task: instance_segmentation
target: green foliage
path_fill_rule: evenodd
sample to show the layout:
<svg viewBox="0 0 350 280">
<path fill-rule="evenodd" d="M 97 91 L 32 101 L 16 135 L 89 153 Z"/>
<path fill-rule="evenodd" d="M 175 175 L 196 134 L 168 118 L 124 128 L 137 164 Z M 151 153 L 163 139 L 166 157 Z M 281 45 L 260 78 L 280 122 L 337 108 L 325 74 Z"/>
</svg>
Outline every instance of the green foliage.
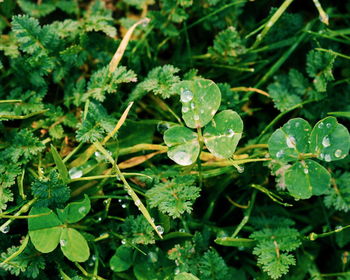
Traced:
<svg viewBox="0 0 350 280">
<path fill-rule="evenodd" d="M 37 199 L 36 203 L 37 207 L 56 207 L 61 205 L 65 203 L 70 197 L 70 190 L 66 184 L 62 180 L 55 171 L 51 171 L 48 177 L 49 178 L 39 179 L 36 180 L 32 183 L 31 188 L 33 196 Z"/>
<path fill-rule="evenodd" d="M 299 118 L 292 119 L 285 124 L 282 128 L 276 130 L 271 136 L 268 142 L 270 155 L 275 161 L 272 162 L 272 168 L 275 175 L 279 176 L 278 183 L 281 188 L 287 188 L 292 196 L 298 199 L 303 199 L 311 197 L 313 195 L 321 195 L 326 193 L 330 183 L 330 175 L 328 171 L 318 163 L 308 158 L 316 158 L 328 162 L 342 159 L 347 155 L 350 147 L 350 136 L 348 130 L 333 117 L 327 117 L 317 123 L 311 131 L 311 127 L 307 121 Z M 294 163 L 291 165 L 282 164 L 289 162 Z"/>
<path fill-rule="evenodd" d="M 273 228 L 267 228 L 257 231 L 249 236 L 257 242 L 257 244 L 252 253 L 258 256 L 258 262 L 262 267 L 262 268 L 272 279 L 276 279 L 287 273 L 289 269 L 289 266 L 296 264 L 295 257 L 290 253 L 298 248 L 301 244 L 299 233 L 296 229 L 286 226 L 281 225 Z"/>
<path fill-rule="evenodd" d="M 236 63 L 240 60 L 240 56 L 244 55 L 247 51 L 241 38 L 239 34 L 236 29 L 232 25 L 225 30 L 217 34 L 214 40 L 212 47 L 209 47 L 208 52 L 213 60 L 220 63 L 230 64 L 232 65 Z"/>
<path fill-rule="evenodd" d="M 85 119 L 78 126 L 77 135 L 77 139 L 82 142 L 88 142 L 92 143 L 93 142 L 102 140 L 104 136 L 108 133 L 112 131 L 116 123 L 115 119 L 109 116 L 104 108 L 101 104 L 97 103 L 91 102 L 88 109 L 88 112 Z"/>
<path fill-rule="evenodd" d="M 135 217 L 133 216 L 128 216 L 125 220 L 121 227 L 123 232 L 123 236 L 125 237 L 125 241 L 123 241 L 128 243 L 126 244 L 143 244 L 145 245 L 150 244 L 154 244 L 155 242 L 154 235 L 154 231 L 150 225 L 147 221 L 142 215 L 139 215 Z"/>
<path fill-rule="evenodd" d="M 0 0 L 0 279 L 66 279 L 207 280 L 287 279 L 296 280 L 330 278 L 344 278 L 350 266 L 347 260 L 349 212 L 350 137 L 348 132 L 350 111 L 348 6 L 342 1 L 319 1 L 322 6 L 312 7 L 316 0 L 304 5 L 296 1 L 168 0 L 77 1 L 63 0 Z M 127 31 L 141 21 L 149 24 L 139 24 L 131 33 Z M 333 258 L 324 259 L 330 247 Z"/>
<path fill-rule="evenodd" d="M 326 91 L 328 82 L 334 80 L 332 72 L 333 65 L 336 57 L 332 54 L 313 50 L 308 53 L 307 58 L 307 65 L 306 69 L 309 76 L 313 79 L 313 83 L 317 91 L 322 92 Z"/>
<path fill-rule="evenodd" d="M 174 218 L 178 218 L 182 216 L 185 212 L 190 213 L 192 212 L 192 205 L 195 199 L 199 197 L 199 189 L 195 185 L 194 187 L 195 179 L 193 176 L 180 176 L 182 177 L 177 177 L 164 183 L 159 183 L 149 190 L 148 190 L 146 194 L 149 198 L 149 202 L 151 207 L 157 207 L 159 211 L 170 216 Z"/>
<path fill-rule="evenodd" d="M 70 261 L 83 262 L 89 258 L 90 252 L 86 239 L 75 229 L 68 226 L 68 224 L 77 222 L 84 218 L 88 213 L 90 209 L 90 199 L 86 196 L 82 202 L 73 202 L 69 204 L 63 209 L 57 209 L 58 215 L 56 214 L 48 208 L 42 207 L 33 207 L 30 212 L 31 215 L 36 215 L 36 217 L 29 218 L 28 224 L 29 236 L 35 248 L 42 253 L 48 253 L 53 251 L 60 244 L 61 251 Z"/>
<path fill-rule="evenodd" d="M 0 263 L 0 267 L 5 270 L 10 272 L 11 275 L 19 276 L 20 274 L 27 278 L 31 278 L 36 279 L 39 275 L 41 270 L 45 269 L 45 260 L 43 256 L 37 254 L 37 252 L 30 243 L 21 254 L 15 257 L 6 263 Z M 4 259 L 8 258 L 18 250 L 18 247 L 13 246 L 7 249 L 7 252 L 1 253 L 1 258 Z"/>
<path fill-rule="evenodd" d="M 328 190 L 324 199 L 325 205 L 329 208 L 333 208 L 334 206 L 334 209 L 339 211 L 348 212 L 350 209 L 350 173 L 346 172 L 341 175 L 337 178 L 336 179 L 332 188 Z"/>
</svg>

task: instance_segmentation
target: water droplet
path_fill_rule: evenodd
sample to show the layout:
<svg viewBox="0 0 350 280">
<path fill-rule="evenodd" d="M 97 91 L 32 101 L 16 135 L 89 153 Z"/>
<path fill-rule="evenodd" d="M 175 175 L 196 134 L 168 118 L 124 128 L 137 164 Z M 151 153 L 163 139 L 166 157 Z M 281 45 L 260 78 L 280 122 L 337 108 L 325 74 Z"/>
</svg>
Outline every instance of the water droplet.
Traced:
<svg viewBox="0 0 350 280">
<path fill-rule="evenodd" d="M 109 201 L 108 199 L 105 199 L 103 202 L 104 205 L 107 205 Z"/>
<path fill-rule="evenodd" d="M 235 166 L 238 172 L 239 173 L 243 173 L 244 171 L 244 167 L 242 166 L 237 166 L 239 165 Z"/>
<path fill-rule="evenodd" d="M 121 240 L 121 244 L 125 245 L 126 244 L 126 240 L 122 239 L 124 240 Z"/>
<path fill-rule="evenodd" d="M 322 152 L 320 155 L 320 159 L 324 159 L 324 154 Z"/>
<path fill-rule="evenodd" d="M 118 202 L 121 203 L 122 201 L 122 199 L 118 199 Z"/>
<path fill-rule="evenodd" d="M 330 140 L 328 136 L 325 136 L 322 141 L 323 148 L 324 147 L 329 147 L 330 145 Z"/>
<path fill-rule="evenodd" d="M 151 252 L 148 253 L 149 258 L 152 263 L 154 263 L 158 261 L 158 255 L 156 253 L 151 251 Z"/>
<path fill-rule="evenodd" d="M 281 158 L 284 154 L 284 152 L 285 151 L 281 150 L 277 152 L 276 155 L 277 158 Z"/>
<path fill-rule="evenodd" d="M 204 114 L 204 110 L 202 108 L 200 111 L 201 114 Z"/>
<path fill-rule="evenodd" d="M 138 206 L 142 205 L 141 204 L 141 201 L 139 199 L 135 201 L 135 205 Z"/>
<path fill-rule="evenodd" d="M 309 171 L 306 167 L 304 170 L 305 175 L 306 174 L 310 173 L 309 172 Z"/>
<path fill-rule="evenodd" d="M 331 123 L 327 123 L 326 126 L 328 128 L 329 128 L 333 125 Z"/>
<path fill-rule="evenodd" d="M 195 104 L 193 103 L 190 104 L 192 110 L 193 109 L 195 108 Z"/>
<path fill-rule="evenodd" d="M 180 231 L 178 232 L 180 232 L 184 233 L 185 231 L 186 230 L 182 228 L 178 230 Z"/>
<path fill-rule="evenodd" d="M 324 123 L 322 122 L 318 124 L 318 128 L 322 129 L 324 127 Z"/>
<path fill-rule="evenodd" d="M 236 134 L 235 133 L 232 129 L 228 129 L 227 133 L 228 131 L 228 137 L 232 137 Z"/>
<path fill-rule="evenodd" d="M 190 90 L 186 89 L 181 93 L 181 98 L 180 96 L 181 101 L 185 103 L 191 101 L 193 98 L 193 94 Z"/>
<path fill-rule="evenodd" d="M 180 268 L 178 267 L 176 267 L 174 271 L 175 276 L 176 275 L 180 273 Z"/>
<path fill-rule="evenodd" d="M 83 173 L 82 170 L 77 169 L 79 168 L 74 167 L 70 169 L 69 172 L 68 172 L 71 179 L 74 179 L 82 177 Z"/>
<path fill-rule="evenodd" d="M 121 206 L 122 208 L 126 208 L 128 206 L 126 204 L 122 204 Z"/>
<path fill-rule="evenodd" d="M 336 233 L 337 232 L 343 230 L 343 227 L 341 225 L 337 225 L 335 228 Z"/>
<path fill-rule="evenodd" d="M 86 213 L 86 208 L 87 207 L 83 206 L 79 208 L 78 211 L 81 215 L 82 214 Z"/>
<path fill-rule="evenodd" d="M 324 157 L 324 159 L 326 162 L 330 162 L 331 160 L 331 156 L 328 154 L 327 153 Z"/>
<path fill-rule="evenodd" d="M 164 228 L 162 226 L 158 225 L 157 224 L 156 228 L 159 233 L 162 234 L 164 233 Z"/>
<path fill-rule="evenodd" d="M 182 108 L 182 112 L 185 113 L 189 111 L 189 108 L 184 106 Z"/>
<path fill-rule="evenodd" d="M 337 149 L 334 154 L 336 156 L 334 157 L 340 158 L 342 154 L 342 151 L 339 149 Z"/>
<path fill-rule="evenodd" d="M 60 245 L 63 247 L 67 245 L 67 241 L 63 239 L 60 240 Z"/>
<path fill-rule="evenodd" d="M 5 234 L 7 234 L 9 232 L 10 228 L 8 225 L 4 227 L 1 227 L 1 232 Z"/>
<path fill-rule="evenodd" d="M 212 110 L 211 113 L 211 115 L 215 115 L 216 111 L 217 110 Z"/>
<path fill-rule="evenodd" d="M 186 153 L 188 152 L 183 151 L 179 151 L 174 154 L 173 158 L 175 162 L 181 165 L 185 165 L 184 166 L 192 164 L 192 163 L 191 159 L 190 154 Z"/>
<path fill-rule="evenodd" d="M 132 192 L 129 188 L 127 192 L 131 197 L 132 193 Z"/>
<path fill-rule="evenodd" d="M 295 127 L 299 127 L 300 125 L 299 121 L 298 123 L 297 121 L 295 124 Z"/>
<path fill-rule="evenodd" d="M 198 121 L 199 119 L 199 115 L 194 115 L 194 120 Z"/>
<path fill-rule="evenodd" d="M 292 136 L 287 136 L 286 141 L 287 146 L 290 148 L 295 148 L 296 146 L 296 139 Z"/>
</svg>

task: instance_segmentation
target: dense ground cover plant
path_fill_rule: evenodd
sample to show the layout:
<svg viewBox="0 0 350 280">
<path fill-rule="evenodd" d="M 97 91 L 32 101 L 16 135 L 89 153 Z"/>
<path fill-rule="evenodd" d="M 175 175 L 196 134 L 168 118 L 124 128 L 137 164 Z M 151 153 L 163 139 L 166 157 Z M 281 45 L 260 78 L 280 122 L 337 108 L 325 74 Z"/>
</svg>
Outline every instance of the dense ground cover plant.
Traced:
<svg viewBox="0 0 350 280">
<path fill-rule="evenodd" d="M 349 279 L 350 175 L 349 147 L 350 88 L 349 43 L 350 4 L 345 1 L 280 1 L 216 0 L 204 1 L 186 0 L 56 1 L 0 0 L 0 278 L 5 279 L 240 279 Z"/>
</svg>

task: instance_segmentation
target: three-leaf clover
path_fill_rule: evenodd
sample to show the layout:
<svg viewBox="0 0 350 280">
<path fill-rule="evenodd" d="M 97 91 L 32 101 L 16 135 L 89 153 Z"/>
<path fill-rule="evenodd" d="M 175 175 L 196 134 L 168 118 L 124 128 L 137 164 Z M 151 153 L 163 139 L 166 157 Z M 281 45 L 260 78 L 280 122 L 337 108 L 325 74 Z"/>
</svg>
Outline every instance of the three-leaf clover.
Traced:
<svg viewBox="0 0 350 280">
<path fill-rule="evenodd" d="M 29 235 L 34 246 L 37 250 L 43 253 L 48 253 L 53 251 L 59 243 L 63 253 L 70 261 L 83 262 L 89 258 L 90 252 L 87 242 L 83 236 L 75 229 L 69 226 L 69 224 L 78 222 L 86 216 L 90 210 L 90 200 L 86 194 L 82 201 L 69 203 L 64 209 L 57 209 L 57 214 L 53 212 L 48 208 L 44 207 L 33 207 L 30 212 L 30 215 L 35 215 L 36 217 L 29 218 L 28 223 Z"/>
<path fill-rule="evenodd" d="M 221 93 L 217 85 L 212 81 L 204 79 L 199 79 L 194 81 L 184 81 L 176 84 L 175 88 L 180 95 L 180 100 L 182 104 L 182 116 L 187 127 L 179 126 L 173 127 L 167 130 L 164 135 L 164 142 L 169 147 L 168 152 L 168 156 L 179 165 L 187 166 L 193 164 L 197 159 L 201 150 L 201 144 L 205 144 L 208 150 L 217 157 L 222 158 L 231 158 L 242 135 L 243 127 L 243 123 L 239 115 L 235 112 L 231 110 L 226 110 L 216 114 L 221 102 Z M 200 129 L 206 125 L 202 135 Z M 190 128 L 197 128 L 197 133 L 191 130 Z"/>
<path fill-rule="evenodd" d="M 271 136 L 268 142 L 269 152 L 272 158 L 281 164 L 284 174 L 284 184 L 292 196 L 298 199 L 306 199 L 314 195 L 320 195 L 326 192 L 330 184 L 330 173 L 324 167 L 314 160 L 314 158 L 328 162 L 342 159 L 348 154 L 350 146 L 350 138 L 349 133 L 345 126 L 338 123 L 335 117 L 327 117 L 316 124 L 312 130 L 310 124 L 303 119 L 297 118 L 289 120 L 283 127 L 276 130 Z M 282 173 L 277 170 L 276 174 Z M 291 165 L 286 165 L 291 162 Z"/>
</svg>

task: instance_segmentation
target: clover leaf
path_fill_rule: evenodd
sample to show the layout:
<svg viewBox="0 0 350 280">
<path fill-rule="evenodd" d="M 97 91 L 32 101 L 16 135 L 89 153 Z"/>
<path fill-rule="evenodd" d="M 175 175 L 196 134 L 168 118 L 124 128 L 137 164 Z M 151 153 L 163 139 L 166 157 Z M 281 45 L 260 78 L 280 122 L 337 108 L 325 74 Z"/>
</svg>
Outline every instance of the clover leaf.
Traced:
<svg viewBox="0 0 350 280">
<path fill-rule="evenodd" d="M 182 116 L 184 120 L 187 127 L 192 128 L 199 128 L 205 126 L 213 117 L 219 108 L 221 101 L 221 94 L 220 90 L 216 84 L 210 80 L 201 79 L 193 81 L 183 81 L 175 85 L 175 89 L 180 95 L 180 100 L 182 104 Z"/>
<path fill-rule="evenodd" d="M 90 252 L 87 242 L 83 236 L 76 230 L 69 227 L 68 223 L 74 223 L 82 219 L 90 210 L 90 200 L 86 194 L 83 201 L 70 203 L 63 209 L 57 209 L 58 215 L 48 208 L 42 207 L 33 207 L 29 214 L 37 216 L 28 219 L 28 223 L 29 235 L 34 246 L 37 250 L 43 253 L 48 253 L 53 251 L 59 243 L 63 253 L 70 261 L 83 262 L 89 258 Z"/>
</svg>

